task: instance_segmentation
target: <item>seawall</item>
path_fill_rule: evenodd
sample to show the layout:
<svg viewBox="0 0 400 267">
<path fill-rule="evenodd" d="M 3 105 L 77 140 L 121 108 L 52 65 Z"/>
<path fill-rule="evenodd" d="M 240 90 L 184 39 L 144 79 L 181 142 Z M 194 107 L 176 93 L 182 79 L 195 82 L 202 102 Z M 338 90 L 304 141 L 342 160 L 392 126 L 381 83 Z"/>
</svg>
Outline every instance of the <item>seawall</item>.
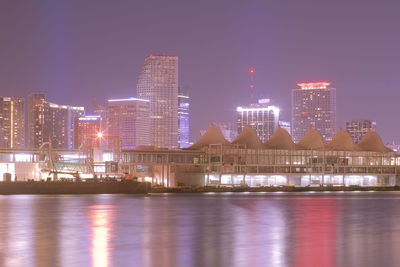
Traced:
<svg viewBox="0 0 400 267">
<path fill-rule="evenodd" d="M 23 194 L 146 194 L 150 192 L 151 188 L 150 183 L 146 183 L 130 181 L 104 181 L 100 182 L 94 181 L 80 182 L 58 181 L 46 182 L 42 181 L 24 182 L 0 182 L 0 195 Z"/>
</svg>

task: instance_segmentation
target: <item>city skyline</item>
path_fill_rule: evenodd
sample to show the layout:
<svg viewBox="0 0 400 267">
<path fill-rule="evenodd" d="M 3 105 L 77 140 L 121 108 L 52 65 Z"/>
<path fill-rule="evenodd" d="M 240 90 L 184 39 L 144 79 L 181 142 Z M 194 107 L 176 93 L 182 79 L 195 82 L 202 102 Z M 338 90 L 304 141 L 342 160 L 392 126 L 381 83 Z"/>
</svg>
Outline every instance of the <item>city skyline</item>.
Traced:
<svg viewBox="0 0 400 267">
<path fill-rule="evenodd" d="M 135 88 L 144 58 L 150 54 L 166 53 L 180 56 L 180 86 L 189 86 L 191 98 L 191 140 L 196 140 L 200 136 L 199 131 L 211 121 L 231 121 L 235 119 L 234 111 L 236 106 L 248 104 L 249 94 L 248 68 L 253 67 L 257 70 L 255 82 L 255 98 L 270 97 L 278 103 L 284 120 L 290 120 L 290 92 L 296 82 L 312 80 L 330 80 L 338 89 L 338 127 L 345 127 L 345 122 L 357 118 L 367 118 L 378 122 L 380 133 L 385 141 L 400 141 L 399 130 L 390 117 L 394 112 L 400 93 L 397 89 L 397 75 L 400 38 L 394 33 L 399 25 L 396 11 L 400 4 L 387 1 L 382 5 L 364 1 L 362 6 L 344 1 L 338 1 L 324 5 L 316 1 L 306 1 L 288 6 L 283 3 L 262 3 L 254 0 L 243 6 L 233 2 L 226 10 L 224 0 L 217 4 L 207 0 L 200 4 L 186 5 L 179 1 L 166 5 L 156 1 L 138 4 L 121 5 L 117 4 L 83 5 L 71 2 L 43 3 L 26 2 L 20 5 L 3 2 L 0 9 L 0 26 L 5 37 L 1 54 L 7 64 L 1 64 L 2 82 L 0 87 L 4 96 L 26 97 L 30 92 L 43 91 L 53 102 L 90 107 L 94 98 L 104 102 L 108 99 L 135 96 Z M 145 25 L 139 23 L 145 16 L 151 16 Z M 376 103 L 376 99 L 386 104 L 371 109 Z M 202 22 L 204 12 L 210 16 L 206 22 Z M 90 18 L 83 15 L 88 9 L 92 12 Z M 322 14 L 318 12 L 322 7 L 330 12 Z M 357 11 L 357 21 L 352 18 Z M 159 34 L 150 34 L 157 29 Z M 166 8 L 172 12 L 162 12 Z M 321 22 L 315 25 L 315 19 Z"/>
</svg>

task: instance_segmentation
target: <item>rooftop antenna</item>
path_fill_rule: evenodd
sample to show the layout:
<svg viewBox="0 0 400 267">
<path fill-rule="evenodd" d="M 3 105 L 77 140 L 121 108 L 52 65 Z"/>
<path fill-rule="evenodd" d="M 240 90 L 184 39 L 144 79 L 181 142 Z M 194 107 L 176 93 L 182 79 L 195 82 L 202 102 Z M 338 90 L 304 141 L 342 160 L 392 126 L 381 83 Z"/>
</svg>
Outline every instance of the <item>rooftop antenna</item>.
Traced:
<svg viewBox="0 0 400 267">
<path fill-rule="evenodd" d="M 249 70 L 250 79 L 250 83 L 249 87 L 250 89 L 250 103 L 253 104 L 254 104 L 254 91 L 255 87 L 254 80 L 255 72 L 255 68 L 251 67 Z"/>
</svg>

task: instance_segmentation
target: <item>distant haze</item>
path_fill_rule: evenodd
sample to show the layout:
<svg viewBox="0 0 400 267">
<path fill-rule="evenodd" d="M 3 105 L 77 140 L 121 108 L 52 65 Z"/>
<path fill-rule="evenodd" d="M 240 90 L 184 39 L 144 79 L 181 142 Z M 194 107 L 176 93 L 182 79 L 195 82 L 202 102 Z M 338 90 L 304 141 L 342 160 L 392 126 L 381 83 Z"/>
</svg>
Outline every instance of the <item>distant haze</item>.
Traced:
<svg viewBox="0 0 400 267">
<path fill-rule="evenodd" d="M 152 53 L 165 53 L 179 56 L 180 68 L 180 85 L 188 87 L 191 100 L 191 126 L 192 140 L 200 135 L 199 130 L 207 127 L 210 121 L 235 121 L 235 106 L 247 104 L 250 99 L 248 69 L 253 66 L 256 70 L 255 83 L 255 94 L 256 98 L 268 96 L 282 109 L 283 119 L 290 120 L 291 102 L 290 91 L 300 81 L 328 80 L 337 89 L 338 125 L 344 127 L 345 121 L 357 118 L 371 119 L 377 121 L 377 130 L 386 142 L 393 140 L 400 141 L 400 126 L 397 109 L 400 98 L 399 78 L 400 70 L 400 1 L 388 0 L 373 1 L 359 0 L 304 0 L 221 0 L 181 1 L 151 0 L 142 1 L 64 0 L 1 0 L 0 5 L 0 95 L 26 96 L 31 91 L 45 92 L 49 101 L 64 104 L 84 105 L 90 108 L 95 97 L 100 104 L 109 98 L 134 96 L 137 79 L 145 57 Z"/>
</svg>

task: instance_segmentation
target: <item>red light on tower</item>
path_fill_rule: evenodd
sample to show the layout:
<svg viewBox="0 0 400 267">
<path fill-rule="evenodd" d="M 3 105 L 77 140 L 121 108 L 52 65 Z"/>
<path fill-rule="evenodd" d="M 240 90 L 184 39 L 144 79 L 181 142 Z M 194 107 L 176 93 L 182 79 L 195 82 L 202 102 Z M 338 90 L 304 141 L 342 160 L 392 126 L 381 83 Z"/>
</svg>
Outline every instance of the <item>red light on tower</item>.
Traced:
<svg viewBox="0 0 400 267">
<path fill-rule="evenodd" d="M 250 78 L 250 103 L 253 104 L 254 102 L 254 90 L 255 86 L 254 81 L 255 70 L 252 66 L 249 70 Z"/>
</svg>

